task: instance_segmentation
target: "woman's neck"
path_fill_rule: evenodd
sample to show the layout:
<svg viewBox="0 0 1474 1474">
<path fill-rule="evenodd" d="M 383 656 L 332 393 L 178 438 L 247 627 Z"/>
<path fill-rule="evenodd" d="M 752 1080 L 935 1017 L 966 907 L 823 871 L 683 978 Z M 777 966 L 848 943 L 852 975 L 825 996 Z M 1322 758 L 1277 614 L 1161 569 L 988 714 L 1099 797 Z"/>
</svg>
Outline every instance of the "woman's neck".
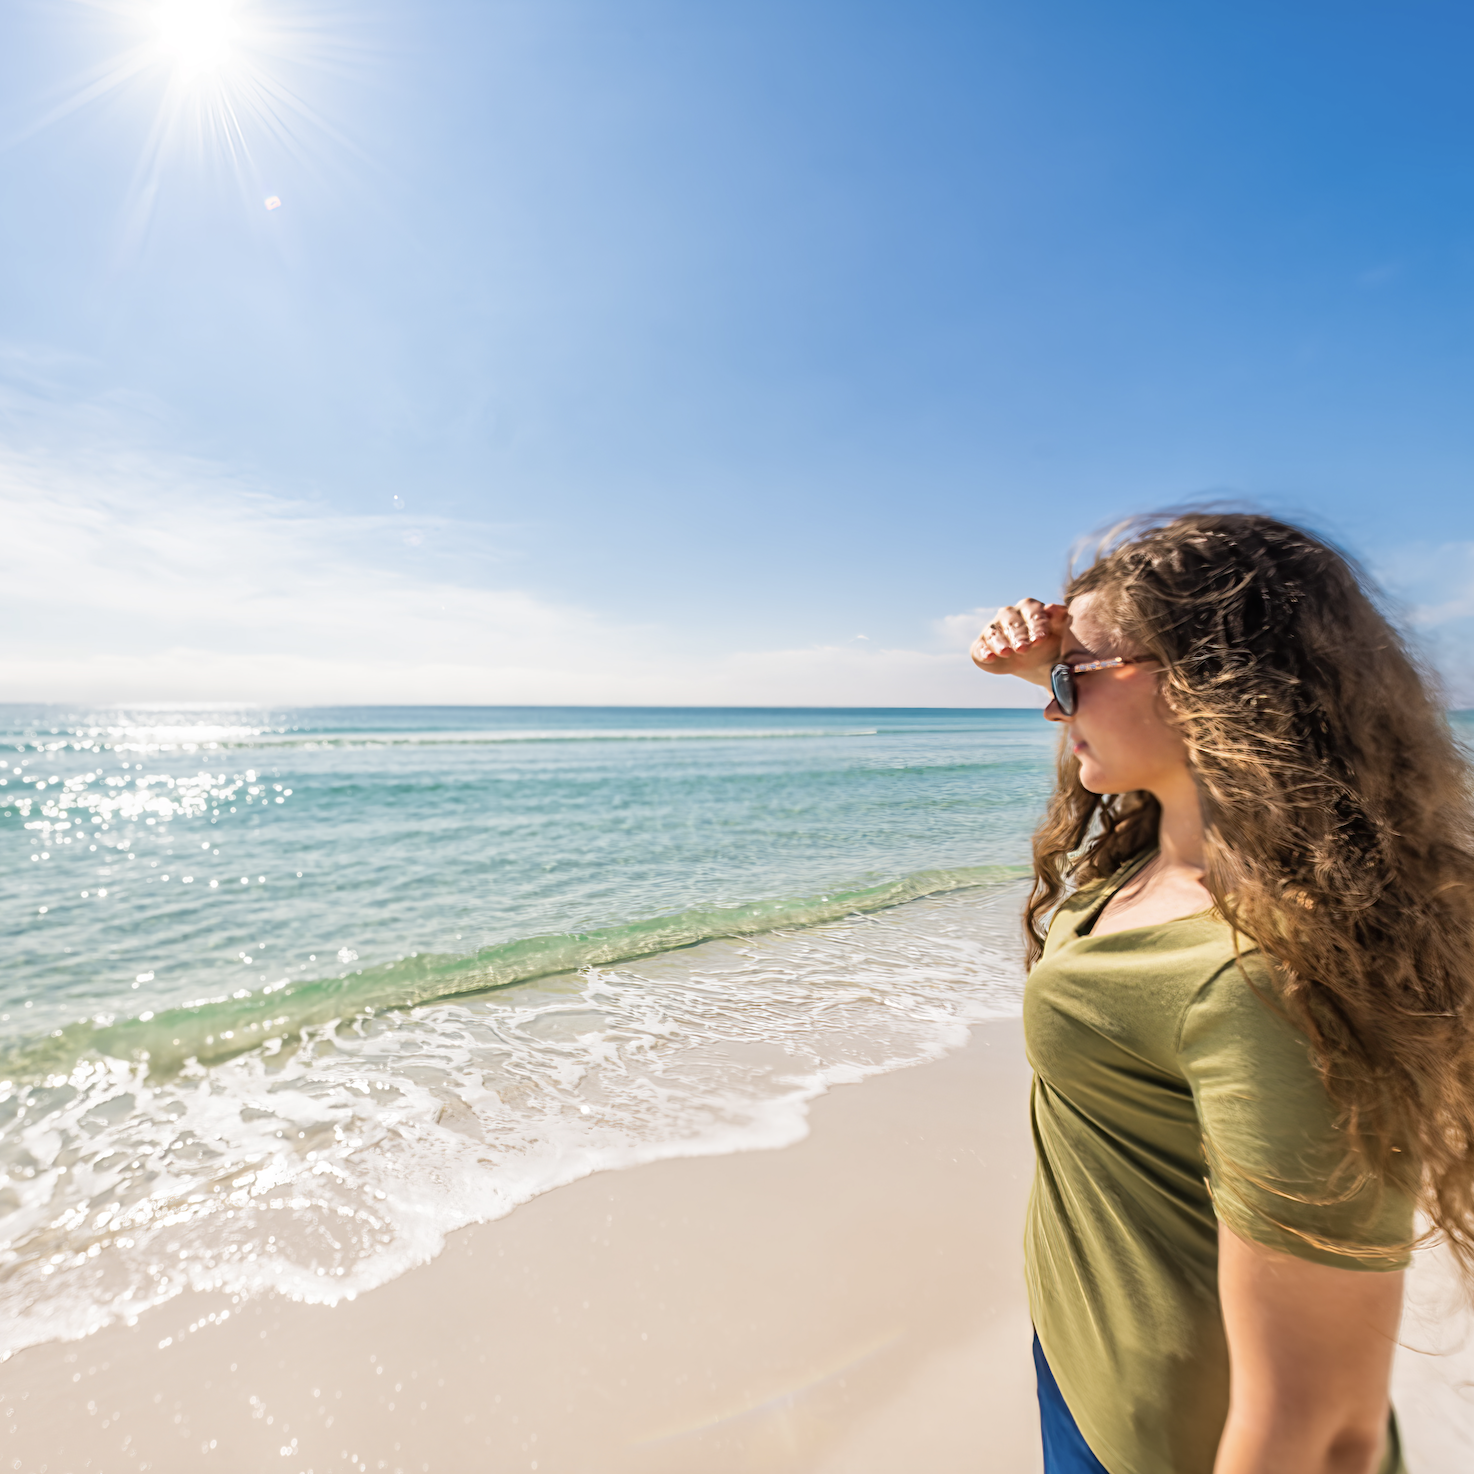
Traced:
<svg viewBox="0 0 1474 1474">
<path fill-rule="evenodd" d="M 1203 828 L 1196 787 L 1186 772 L 1182 783 L 1167 782 L 1151 790 L 1162 808 L 1158 831 L 1159 854 L 1151 863 L 1143 867 L 1110 898 L 1089 932 L 1098 937 L 1131 928 L 1158 924 L 1201 913 L 1212 906 L 1212 898 L 1201 883 L 1204 870 Z"/>
<path fill-rule="evenodd" d="M 1157 832 L 1162 868 L 1190 872 L 1195 878 L 1201 876 L 1205 868 L 1204 849 L 1204 830 L 1198 791 L 1190 775 L 1185 772 L 1153 791 L 1162 811 Z"/>
</svg>

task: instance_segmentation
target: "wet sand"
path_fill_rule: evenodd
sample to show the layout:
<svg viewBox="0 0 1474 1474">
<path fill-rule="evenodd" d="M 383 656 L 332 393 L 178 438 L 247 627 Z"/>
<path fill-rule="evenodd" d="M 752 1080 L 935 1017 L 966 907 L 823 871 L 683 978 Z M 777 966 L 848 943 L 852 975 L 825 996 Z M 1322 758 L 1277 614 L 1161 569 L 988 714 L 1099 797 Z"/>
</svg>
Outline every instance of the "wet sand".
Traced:
<svg viewBox="0 0 1474 1474">
<path fill-rule="evenodd" d="M 833 1091 L 812 1106 L 810 1137 L 786 1150 L 673 1161 L 588 1178 L 535 1200 L 501 1221 L 461 1231 L 435 1261 L 338 1308 L 191 1295 L 80 1342 L 31 1348 L 0 1368 L 1 1467 L 33 1474 L 109 1474 L 113 1471 L 395 1471 L 406 1474 L 528 1471 L 562 1474 L 882 1474 L 917 1467 L 939 1474 L 1039 1474 L 1040 1461 L 1019 1246 L 1031 1163 L 1020 1025 L 1012 1021 L 977 1027 L 968 1046 L 941 1061 Z M 1400 1356 L 1398 1394 L 1414 1474 L 1467 1474 L 1474 1456 L 1474 1357 Z M 1451 1346 L 1461 1333 L 1447 1318 L 1451 1291 L 1433 1263 L 1414 1274 L 1413 1344 Z"/>
<path fill-rule="evenodd" d="M 938 1062 L 834 1090 L 812 1106 L 810 1137 L 787 1150 L 672 1161 L 591 1177 L 536 1199 L 502 1220 L 456 1233 L 438 1259 L 335 1309 L 264 1300 L 233 1308 L 225 1298 L 192 1294 L 79 1342 L 30 1348 L 0 1368 L 5 1466 L 29 1471 L 403 1471 L 538 1470 L 545 1474 L 789 1474 L 865 1474 L 920 1465 L 935 1470 L 1038 1470 L 1027 1318 L 1019 1262 L 1021 1223 L 1031 1166 L 1020 1028 L 1013 1021 L 976 1028 L 970 1046 Z M 228 1321 L 187 1329 L 226 1309 Z"/>
</svg>

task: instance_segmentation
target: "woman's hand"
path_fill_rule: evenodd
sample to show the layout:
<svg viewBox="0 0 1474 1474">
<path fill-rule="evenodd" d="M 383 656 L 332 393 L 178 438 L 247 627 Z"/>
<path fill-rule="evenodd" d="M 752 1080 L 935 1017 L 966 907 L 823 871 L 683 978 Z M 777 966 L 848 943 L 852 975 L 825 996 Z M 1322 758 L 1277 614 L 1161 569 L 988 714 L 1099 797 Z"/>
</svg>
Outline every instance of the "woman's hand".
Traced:
<svg viewBox="0 0 1474 1474">
<path fill-rule="evenodd" d="M 1064 604 L 1044 604 L 1038 599 L 1026 598 L 1015 605 L 1003 606 L 970 648 L 971 658 L 980 669 L 992 673 L 1012 675 L 1048 688 L 1050 667 L 1058 661 L 1066 612 Z"/>
</svg>

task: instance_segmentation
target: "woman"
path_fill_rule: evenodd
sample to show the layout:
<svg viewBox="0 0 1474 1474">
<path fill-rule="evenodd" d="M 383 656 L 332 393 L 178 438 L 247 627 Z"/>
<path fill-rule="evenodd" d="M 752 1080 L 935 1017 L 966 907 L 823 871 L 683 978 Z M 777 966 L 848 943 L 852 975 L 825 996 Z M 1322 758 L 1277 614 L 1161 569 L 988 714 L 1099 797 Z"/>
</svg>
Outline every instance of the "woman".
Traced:
<svg viewBox="0 0 1474 1474">
<path fill-rule="evenodd" d="M 1405 1468 L 1387 1392 L 1416 1208 L 1468 1269 L 1474 1262 L 1474 869 L 1469 771 L 1434 694 L 1344 556 L 1306 532 L 1262 516 L 1194 513 L 1136 523 L 1107 540 L 1057 605 L 1030 599 L 1001 610 L 972 648 L 979 667 L 1053 688 L 1045 718 L 1065 725 L 1057 791 L 1035 840 L 1025 1012 L 1038 1166 L 1025 1240 L 1048 1474 L 1390 1474 Z"/>
</svg>

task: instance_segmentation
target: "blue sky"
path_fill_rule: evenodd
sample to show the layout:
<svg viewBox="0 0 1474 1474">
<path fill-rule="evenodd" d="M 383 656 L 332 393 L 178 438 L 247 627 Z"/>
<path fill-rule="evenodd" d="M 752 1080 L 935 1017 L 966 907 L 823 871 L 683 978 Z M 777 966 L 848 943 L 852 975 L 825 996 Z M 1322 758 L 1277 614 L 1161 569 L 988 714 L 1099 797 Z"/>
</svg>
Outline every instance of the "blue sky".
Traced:
<svg viewBox="0 0 1474 1474">
<path fill-rule="evenodd" d="M 1172 3 L 589 0 L 235 5 L 236 38 L 216 70 L 189 76 L 158 48 L 158 4 L 16 0 L 0 65 L 3 277 L 0 281 L 0 616 L 16 635 L 0 654 L 0 689 L 12 699 L 1002 704 L 1031 695 L 972 672 L 961 653 L 979 607 L 1057 587 L 1069 543 L 1117 515 L 1207 497 L 1244 499 L 1328 530 L 1387 579 L 1465 705 L 1474 701 L 1464 642 L 1474 633 L 1474 12 L 1457 3 Z M 223 99 L 240 125 L 228 141 L 217 126 Z"/>
</svg>

